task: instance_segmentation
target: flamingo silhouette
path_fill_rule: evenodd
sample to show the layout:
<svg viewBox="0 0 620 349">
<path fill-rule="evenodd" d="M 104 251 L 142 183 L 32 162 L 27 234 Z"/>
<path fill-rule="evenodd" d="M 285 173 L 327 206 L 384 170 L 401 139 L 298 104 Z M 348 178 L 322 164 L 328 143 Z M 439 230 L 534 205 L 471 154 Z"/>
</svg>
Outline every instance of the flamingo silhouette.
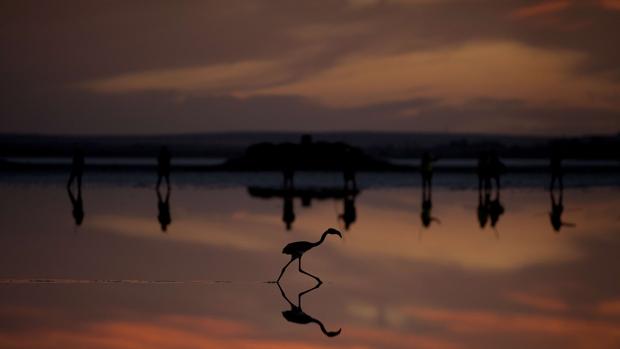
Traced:
<svg viewBox="0 0 620 349">
<path fill-rule="evenodd" d="M 337 230 L 333 228 L 328 228 L 322 235 L 319 241 L 315 242 L 301 241 L 290 243 L 283 248 L 282 253 L 286 254 L 291 255 L 291 260 L 283 267 L 279 276 L 276 282 L 278 284 L 280 280 L 286 269 L 294 260 L 299 259 L 299 271 L 302 273 L 312 277 L 320 284 L 323 282 L 320 279 L 313 275 L 303 270 L 301 266 L 301 258 L 304 254 L 306 252 L 313 248 L 322 244 L 326 237 L 328 235 L 332 234 L 337 235 L 342 238 L 342 234 Z"/>
<path fill-rule="evenodd" d="M 282 311 L 283 316 L 287 321 L 299 324 L 317 323 L 324 335 L 328 337 L 335 337 L 341 333 L 341 328 L 336 331 L 327 331 L 323 324 L 320 320 L 314 318 L 303 311 L 301 305 L 301 299 L 303 295 L 312 291 L 320 287 L 321 285 L 320 283 L 313 287 L 309 289 L 298 294 L 298 305 L 293 304 L 287 297 L 284 291 L 278 282 L 277 284 L 279 289 L 283 297 L 290 305 L 291 309 L 289 310 Z"/>
</svg>

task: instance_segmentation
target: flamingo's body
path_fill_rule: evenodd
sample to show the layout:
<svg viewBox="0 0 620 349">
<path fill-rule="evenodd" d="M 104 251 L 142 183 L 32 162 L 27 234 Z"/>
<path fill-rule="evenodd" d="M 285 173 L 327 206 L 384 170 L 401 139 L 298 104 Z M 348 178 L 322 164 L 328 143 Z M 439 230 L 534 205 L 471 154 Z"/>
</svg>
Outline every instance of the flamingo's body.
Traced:
<svg viewBox="0 0 620 349">
<path fill-rule="evenodd" d="M 313 248 L 322 244 L 326 237 L 328 235 L 332 234 L 340 236 L 342 239 L 342 234 L 337 230 L 332 228 L 328 228 L 322 235 L 320 240 L 316 242 L 300 241 L 287 244 L 283 249 L 281 253 L 291 255 L 291 259 L 283 268 L 277 280 L 278 283 L 286 269 L 295 259 L 299 259 L 299 271 L 316 279 L 321 284 L 321 280 L 317 278 L 317 277 L 306 272 L 301 268 L 301 258 L 304 254 L 306 252 Z"/>
</svg>

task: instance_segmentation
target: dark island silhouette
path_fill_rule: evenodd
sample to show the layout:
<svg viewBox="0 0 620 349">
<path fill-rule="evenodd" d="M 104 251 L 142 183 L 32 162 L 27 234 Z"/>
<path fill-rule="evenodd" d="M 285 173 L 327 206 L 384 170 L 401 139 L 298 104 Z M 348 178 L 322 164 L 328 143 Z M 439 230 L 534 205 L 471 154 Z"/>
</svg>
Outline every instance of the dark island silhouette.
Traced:
<svg viewBox="0 0 620 349">
<path fill-rule="evenodd" d="M 342 142 L 313 142 L 311 135 L 302 135 L 300 143 L 280 143 L 276 144 L 267 142 L 255 144 L 248 147 L 243 156 L 228 160 L 221 167 L 225 169 L 235 171 L 282 171 L 284 179 L 284 186 L 292 185 L 295 171 L 336 171 L 343 172 L 345 185 L 353 190 L 357 187 L 355 175 L 356 171 L 383 171 L 407 169 L 410 167 L 395 165 L 383 160 L 377 159 L 364 153 L 361 148 L 355 147 Z"/>
<path fill-rule="evenodd" d="M 293 182 L 296 171 L 340 171 L 349 187 L 356 188 L 355 174 L 361 171 L 372 172 L 408 172 L 419 171 L 424 164 L 397 164 L 386 159 L 405 159 L 422 158 L 425 152 L 430 152 L 442 159 L 473 159 L 482 152 L 492 150 L 506 159 L 544 159 L 551 149 L 561 149 L 573 160 L 607 160 L 585 166 L 572 163 L 562 167 L 565 173 L 620 173 L 619 135 L 589 136 L 570 138 L 551 138 L 528 136 L 484 135 L 428 133 L 346 132 L 314 133 L 322 141 L 314 141 L 312 136 L 304 134 L 298 143 L 299 133 L 283 132 L 242 132 L 227 133 L 171 135 L 91 136 L 0 134 L 0 171 L 68 171 L 71 165 L 64 161 L 36 161 L 46 157 L 63 158 L 71 157 L 74 152 L 73 144 L 79 144 L 87 156 L 99 159 L 88 163 L 84 168 L 89 171 L 123 172 L 130 171 L 161 171 L 161 180 L 168 180 L 167 174 L 171 171 L 221 172 L 232 171 L 238 172 L 275 171 L 283 173 L 285 181 Z M 174 164 L 167 164 L 166 155 L 161 158 L 160 166 L 130 159 L 149 157 L 162 151 L 162 145 L 173 149 L 176 158 L 195 159 L 200 161 L 180 161 Z M 512 173 L 546 173 L 548 167 L 536 162 L 525 165 L 509 165 L 505 170 Z M 471 173 L 476 170 L 469 164 L 447 165 L 440 161 L 435 167 L 437 172 Z M 207 164 L 199 160 L 207 158 L 229 159 L 217 164 Z M 106 162 L 105 158 L 117 159 L 123 158 L 128 160 L 119 162 L 112 161 Z"/>
</svg>

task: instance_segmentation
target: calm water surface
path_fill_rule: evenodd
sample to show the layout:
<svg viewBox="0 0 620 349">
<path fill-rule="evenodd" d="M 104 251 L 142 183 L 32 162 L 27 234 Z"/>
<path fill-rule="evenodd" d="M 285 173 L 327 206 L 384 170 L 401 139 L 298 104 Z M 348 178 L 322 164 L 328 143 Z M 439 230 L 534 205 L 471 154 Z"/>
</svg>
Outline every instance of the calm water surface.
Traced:
<svg viewBox="0 0 620 349">
<path fill-rule="evenodd" d="M 0 244 L 0 348 L 489 348 L 620 348 L 620 187 L 617 179 L 590 177 L 568 178 L 563 197 L 562 221 L 568 224 L 556 232 L 550 223 L 551 197 L 545 189 L 546 177 L 508 177 L 499 198 L 504 210 L 493 229 L 489 220 L 482 229 L 478 217 L 479 201 L 475 178 L 466 175 L 438 176 L 432 195 L 432 217 L 436 218 L 427 228 L 421 225 L 422 196 L 418 178 L 401 175 L 360 175 L 361 192 L 348 203 L 355 207 L 355 220 L 345 231 L 339 175 L 309 175 L 298 180 L 300 187 L 316 197 L 303 205 L 300 196 L 292 199 L 294 218 L 289 231 L 285 229 L 283 209 L 288 206 L 277 187 L 282 179 L 276 175 L 185 174 L 174 177 L 168 204 L 171 222 L 163 233 L 158 216 L 164 208 L 152 186 L 153 176 L 108 174 L 85 176 L 83 194 L 84 220 L 76 227 L 62 174 L 0 177 L 2 198 Z M 298 272 L 296 263 L 287 270 L 280 289 L 272 282 L 289 259 L 280 252 L 285 244 L 299 240 L 315 241 L 330 226 L 342 229 L 344 238 L 329 236 L 324 244 L 303 256 L 303 269 L 321 278 L 325 284 L 302 295 L 300 308 L 298 295 L 316 285 L 313 279 Z M 282 312 L 291 310 L 307 314 L 313 320 L 304 325 L 287 321 Z M 330 338 L 323 333 L 321 325 L 327 333 L 342 329 L 339 335 Z"/>
</svg>

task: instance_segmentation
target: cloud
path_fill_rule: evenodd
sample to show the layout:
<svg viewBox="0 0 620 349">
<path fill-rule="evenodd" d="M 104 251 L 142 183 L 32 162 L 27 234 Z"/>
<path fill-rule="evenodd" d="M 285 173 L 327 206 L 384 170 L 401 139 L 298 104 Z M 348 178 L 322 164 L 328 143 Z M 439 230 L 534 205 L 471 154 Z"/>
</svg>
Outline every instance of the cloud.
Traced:
<svg viewBox="0 0 620 349">
<path fill-rule="evenodd" d="M 618 11 L 620 11 L 620 0 L 599 0 L 600 5 L 605 8 L 608 9 Z"/>
<path fill-rule="evenodd" d="M 610 316 L 620 316 L 620 299 L 612 299 L 599 303 L 596 307 L 596 313 L 603 315 Z"/>
<path fill-rule="evenodd" d="M 414 318 L 439 324 L 445 327 L 452 332 L 461 334 L 498 333 L 511 333 L 526 337 L 537 335 L 557 337 L 562 339 L 571 338 L 573 343 L 567 347 L 582 348 L 593 347 L 592 339 L 596 338 L 597 348 L 615 348 L 620 338 L 620 329 L 615 322 L 592 320 L 562 316 L 551 316 L 532 314 L 505 313 L 481 310 L 463 310 L 443 309 L 424 307 L 409 307 L 403 312 Z"/>
<path fill-rule="evenodd" d="M 564 311 L 569 308 L 567 304 L 562 301 L 558 299 L 527 293 L 515 291 L 506 294 L 506 298 L 514 302 L 534 308 L 534 309 L 552 311 Z"/>
<path fill-rule="evenodd" d="M 618 98 L 620 86 L 602 77 L 575 75 L 574 70 L 585 58 L 584 54 L 571 51 L 549 50 L 527 46 L 514 42 L 475 42 L 451 47 L 391 55 L 351 57 L 334 66 L 308 77 L 292 83 L 257 90 L 247 94 L 297 95 L 318 100 L 331 107 L 342 108 L 357 107 L 424 97 L 441 99 L 451 103 L 461 103 L 467 100 L 479 97 L 522 100 L 533 105 L 593 106 L 605 108 L 620 109 Z"/>
<path fill-rule="evenodd" d="M 533 105 L 559 105 L 577 107 L 596 107 L 620 110 L 620 85 L 599 76 L 581 76 L 574 73 L 575 69 L 585 58 L 584 54 L 571 51 L 549 50 L 527 46 L 514 42 L 474 42 L 452 47 L 388 55 L 370 56 L 352 56 L 313 74 L 307 74 L 291 82 L 287 82 L 295 75 L 291 57 L 285 57 L 279 61 L 249 62 L 128 74 L 84 83 L 84 87 L 98 92 L 173 91 L 190 94 L 248 96 L 266 95 L 295 96 L 316 100 L 331 108 L 356 108 L 378 104 L 403 101 L 418 98 L 436 98 L 451 104 L 478 98 L 514 99 L 521 100 Z"/>
<path fill-rule="evenodd" d="M 174 223 L 171 231 L 182 231 L 184 234 L 177 236 L 180 240 L 210 245 L 222 248 L 231 248 L 246 251 L 268 251 L 277 250 L 280 245 L 275 245 L 273 240 L 268 241 L 256 235 L 250 227 L 261 225 L 275 229 L 280 227 L 280 221 L 275 217 L 238 211 L 231 214 L 230 219 L 236 222 L 234 232 L 229 225 L 220 221 L 204 221 L 196 217 L 186 219 Z M 93 227 L 119 234 L 157 239 L 162 239 L 167 237 L 163 234 L 153 234 L 158 228 L 152 219 L 144 217 L 138 217 L 103 215 L 96 215 L 89 220 Z"/>
<path fill-rule="evenodd" d="M 152 91 L 175 91 L 179 93 L 204 94 L 234 95 L 245 91 L 263 87 L 282 82 L 290 76 L 286 68 L 282 66 L 282 62 L 274 61 L 244 61 L 235 63 L 214 65 L 201 67 L 193 67 L 132 73 L 114 77 L 95 80 L 82 84 L 84 88 L 95 92 L 108 93 L 118 93 Z"/>
<path fill-rule="evenodd" d="M 563 11 L 567 9 L 571 4 L 571 0 L 547 0 L 534 5 L 530 5 L 521 7 L 517 9 L 512 12 L 512 16 L 516 18 L 523 18 L 532 17 L 551 14 Z"/>
<path fill-rule="evenodd" d="M 27 0 L 2 7 L 4 30 L 0 31 L 0 68 L 4 78 L 2 131 L 53 132 L 96 132 L 125 130 L 126 125 L 134 131 L 167 132 L 171 126 L 176 132 L 214 131 L 271 126 L 280 130 L 289 118 L 298 122 L 287 129 L 327 129 L 333 124 L 351 125 L 344 111 L 422 98 L 458 105 L 469 99 L 488 98 L 525 101 L 531 105 L 573 108 L 582 113 L 580 126 L 587 130 L 610 128 L 590 126 L 588 110 L 618 110 L 620 46 L 609 45 L 609 34 L 618 31 L 618 0 L 562 1 L 533 1 L 524 6 L 522 1 L 400 0 L 305 1 L 292 4 L 285 2 L 232 2 L 222 5 L 216 2 L 189 3 L 182 6 L 159 0 L 147 8 L 134 3 L 102 2 L 87 7 L 74 0 L 62 8 Z M 290 98 L 303 101 L 299 109 L 254 109 L 249 123 L 227 122 L 264 92 L 280 100 Z M 144 93 L 165 93 L 166 100 L 187 101 L 161 111 Z M 366 129 L 375 129 L 378 115 L 359 115 L 359 123 Z M 228 98 L 231 108 L 211 113 L 214 97 Z M 416 108 L 402 114 L 407 120 L 429 114 Z M 527 128 L 541 134 L 549 130 L 543 116 L 539 125 Z M 497 110 L 512 125 L 519 123 L 519 116 L 508 116 L 508 110 Z M 498 123 L 495 128 L 485 128 L 483 132 L 502 132 L 513 129 Z M 403 124 L 396 122 L 391 130 L 403 130 Z M 505 20 L 516 12 L 522 20 Z M 410 123 L 407 130 L 428 126 Z M 467 112 L 461 109 L 450 125 Z M 109 121 L 123 118 L 119 128 Z M 290 116 L 269 118 L 270 112 Z M 291 112 L 306 115 L 301 121 Z M 184 121 L 170 126 L 171 119 Z"/>
</svg>

